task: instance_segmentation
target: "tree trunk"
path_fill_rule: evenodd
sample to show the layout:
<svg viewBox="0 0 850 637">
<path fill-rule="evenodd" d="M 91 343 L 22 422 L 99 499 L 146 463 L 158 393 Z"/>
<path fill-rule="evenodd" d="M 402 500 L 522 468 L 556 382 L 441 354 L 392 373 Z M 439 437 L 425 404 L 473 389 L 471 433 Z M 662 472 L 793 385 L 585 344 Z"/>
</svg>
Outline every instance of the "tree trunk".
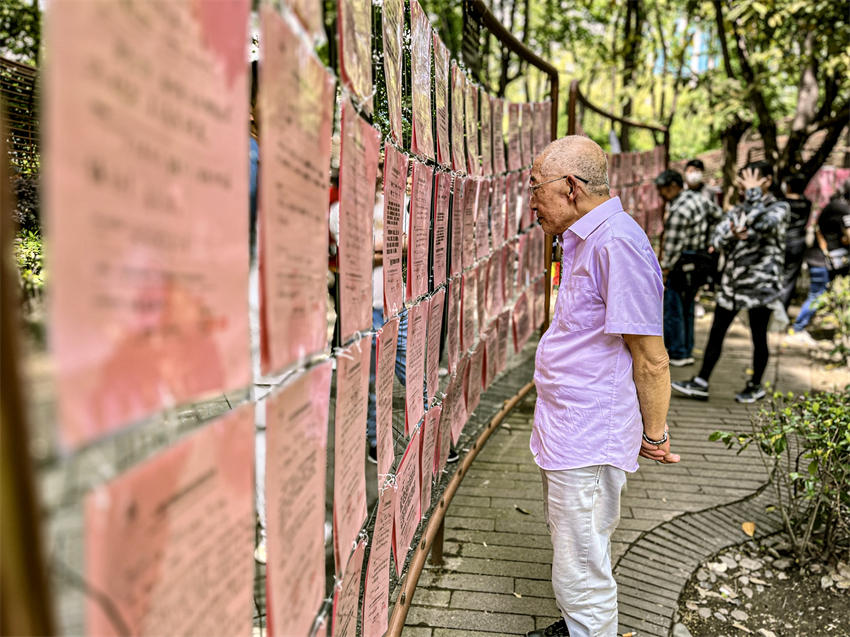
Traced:
<svg viewBox="0 0 850 637">
<path fill-rule="evenodd" d="M 728 207 L 737 201 L 738 194 L 735 188 L 736 168 L 738 156 L 738 146 L 742 136 L 750 126 L 750 123 L 737 119 L 721 132 L 721 142 L 723 153 L 723 199 L 724 207 Z"/>
</svg>

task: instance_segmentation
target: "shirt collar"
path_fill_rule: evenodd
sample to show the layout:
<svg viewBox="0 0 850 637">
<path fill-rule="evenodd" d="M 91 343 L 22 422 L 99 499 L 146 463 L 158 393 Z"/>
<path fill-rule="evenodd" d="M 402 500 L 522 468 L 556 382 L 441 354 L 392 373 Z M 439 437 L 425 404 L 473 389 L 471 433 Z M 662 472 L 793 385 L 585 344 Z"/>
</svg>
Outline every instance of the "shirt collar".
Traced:
<svg viewBox="0 0 850 637">
<path fill-rule="evenodd" d="M 611 216 L 619 212 L 624 210 L 619 197 L 615 196 L 602 203 L 594 208 L 572 224 L 565 233 L 570 231 L 579 237 L 584 240 L 598 227 Z"/>
</svg>

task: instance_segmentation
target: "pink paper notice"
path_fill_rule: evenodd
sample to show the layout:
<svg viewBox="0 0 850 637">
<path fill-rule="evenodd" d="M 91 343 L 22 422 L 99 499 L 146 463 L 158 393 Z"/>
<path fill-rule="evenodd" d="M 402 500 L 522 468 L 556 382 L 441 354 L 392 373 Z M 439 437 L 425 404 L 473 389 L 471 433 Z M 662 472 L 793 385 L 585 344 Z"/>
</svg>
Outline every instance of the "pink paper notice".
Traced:
<svg viewBox="0 0 850 637">
<path fill-rule="evenodd" d="M 367 515 L 365 472 L 365 447 L 366 421 L 371 348 L 368 339 L 361 339 L 348 347 L 337 358 L 334 452 L 334 497 L 333 508 L 335 560 L 337 575 L 340 576 L 362 525 Z"/>
<path fill-rule="evenodd" d="M 463 352 L 469 351 L 477 337 L 478 323 L 478 317 L 477 300 L 478 302 L 477 287 L 478 279 L 476 270 L 470 270 L 463 274 L 462 282 L 461 305 L 461 338 L 460 345 Z"/>
<path fill-rule="evenodd" d="M 492 178 L 491 211 L 490 216 L 492 249 L 495 250 L 503 245 L 505 238 L 505 185 L 506 181 L 504 176 Z"/>
<path fill-rule="evenodd" d="M 519 170 L 522 166 L 521 138 L 520 121 L 520 104 L 511 102 L 508 105 L 508 170 L 513 171 Z"/>
<path fill-rule="evenodd" d="M 427 299 L 408 309 L 408 321 L 406 371 L 406 388 L 405 434 L 409 435 L 419 422 L 424 414 L 424 387 L 425 359 L 427 339 L 427 327 L 429 303 Z"/>
<path fill-rule="evenodd" d="M 440 420 L 440 428 L 438 440 L 438 447 L 435 454 L 437 479 L 438 483 L 441 479 L 443 470 L 445 468 L 452 441 L 451 432 L 452 434 L 451 412 L 447 410 L 451 408 L 450 402 L 444 401 L 442 405 L 444 410 Z"/>
<path fill-rule="evenodd" d="M 230 412 L 89 494 L 84 501 L 86 584 L 107 596 L 117 622 L 104 612 L 104 604 L 92 595 L 86 598 L 86 635 L 180 635 L 245 634 L 251 630 L 251 600 L 254 570 L 251 561 L 254 530 L 253 493 L 253 450 L 254 444 L 253 405 L 247 405 Z"/>
<path fill-rule="evenodd" d="M 340 300 L 340 328 L 342 341 L 346 342 L 359 330 L 365 330 L 371 328 L 373 241 L 373 225 L 379 141 L 378 131 L 359 116 L 350 102 L 345 99 L 342 109 L 342 133 L 340 166 L 339 237 Z"/>
<path fill-rule="evenodd" d="M 385 324 L 376 336 L 376 378 L 375 382 L 376 398 L 376 423 L 378 479 L 379 487 L 383 482 L 383 477 L 389 474 L 395 461 L 393 442 L 392 417 L 392 402 L 393 384 L 397 346 L 399 318 L 395 317 Z"/>
<path fill-rule="evenodd" d="M 465 172 L 467 168 L 464 147 L 464 98 L 465 76 L 453 59 L 451 65 L 451 80 L 452 84 L 451 99 L 451 139 L 452 169 L 457 172 Z"/>
<path fill-rule="evenodd" d="M 362 618 L 362 637 L 382 637 L 388 628 L 388 611 L 390 578 L 389 567 L 392 541 L 395 487 L 386 486 L 380 493 L 377 513 L 365 579 Z"/>
<path fill-rule="evenodd" d="M 407 295 L 409 299 L 415 299 L 427 293 L 428 289 L 428 270 L 429 236 L 431 213 L 432 185 L 434 172 L 432 168 L 420 162 L 413 160 L 412 190 L 408 242 Z"/>
<path fill-rule="evenodd" d="M 383 0 L 382 7 L 384 69 L 387 94 L 387 104 L 392 138 L 398 144 L 402 144 L 402 119 L 401 96 L 402 74 L 402 37 L 404 22 L 404 5 L 403 0 Z"/>
<path fill-rule="evenodd" d="M 539 277 L 532 285 L 533 311 L 533 316 L 532 331 L 542 325 L 545 317 L 545 280 L 543 277 Z"/>
<path fill-rule="evenodd" d="M 458 276 L 450 280 L 449 285 L 446 334 L 446 343 L 449 374 L 454 374 L 456 370 L 460 348 L 460 328 L 461 294 L 462 278 Z"/>
<path fill-rule="evenodd" d="M 469 373 L 467 388 L 467 401 L 466 405 L 467 413 L 472 414 L 477 408 L 480 402 L 480 398 L 482 389 L 485 344 L 482 340 L 470 354 Z"/>
<path fill-rule="evenodd" d="M 493 135 L 493 169 L 495 174 L 503 174 L 507 169 L 505 158 L 504 121 L 504 100 L 497 98 L 491 98 L 491 111 Z"/>
<path fill-rule="evenodd" d="M 324 529 L 325 509 L 324 505 L 327 444 L 327 427 L 332 363 L 328 361 L 310 369 L 267 399 L 266 431 L 267 443 L 265 485 L 268 527 L 268 555 L 267 566 L 268 618 L 271 635 L 307 635 L 324 597 L 325 579 Z"/>
<path fill-rule="evenodd" d="M 491 317 L 488 315 L 486 303 L 486 293 L 488 282 L 487 278 L 488 274 L 488 267 L 489 259 L 478 264 L 474 271 L 477 277 L 476 291 L 477 297 L 478 334 L 482 334 L 485 330 L 489 322 Z"/>
<path fill-rule="evenodd" d="M 440 346 L 445 295 L 445 288 L 437 290 L 430 300 L 428 326 L 426 369 L 426 384 L 429 403 L 433 401 L 439 388 L 439 377 L 438 372 L 439 368 Z"/>
<path fill-rule="evenodd" d="M 489 228 L 490 179 L 479 181 L 478 194 L 476 204 L 475 229 L 475 242 L 476 258 L 481 259 L 486 258 L 490 251 Z"/>
<path fill-rule="evenodd" d="M 410 0 L 411 46 L 410 50 L 411 64 L 411 82 L 413 119 L 411 149 L 414 153 L 434 160 L 434 141 L 432 125 L 431 74 L 431 48 L 432 32 L 430 21 L 417 0 Z"/>
<path fill-rule="evenodd" d="M 498 346 L 496 368 L 496 374 L 504 372 L 507 366 L 507 361 L 509 341 L 511 337 L 510 333 L 511 323 L 511 310 L 507 309 L 500 314 L 497 321 L 497 329 L 498 333 L 497 340 Z"/>
<path fill-rule="evenodd" d="M 450 153 L 449 108 L 449 88 L 450 58 L 448 49 L 436 33 L 433 33 L 435 98 L 437 153 L 437 162 L 447 168 L 451 168 L 452 160 Z"/>
<path fill-rule="evenodd" d="M 427 412 L 423 427 L 422 444 L 420 455 L 421 508 L 423 516 L 430 508 L 433 476 L 435 461 L 435 455 L 439 433 L 442 408 L 440 405 L 435 405 Z"/>
<path fill-rule="evenodd" d="M 264 63 L 260 67 L 260 129 L 263 135 L 260 153 L 259 203 L 262 247 L 260 251 L 262 284 L 261 311 L 262 322 L 261 339 L 262 367 L 264 373 L 280 370 L 311 354 L 326 349 L 326 322 L 328 221 L 327 213 L 334 79 L 280 15 L 268 5 L 262 5 Z"/>
<path fill-rule="evenodd" d="M 420 443 L 420 429 L 417 429 L 411 438 L 396 473 L 397 489 L 395 496 L 394 514 L 393 552 L 397 575 L 400 576 L 407 557 L 411 541 L 414 535 L 421 516 L 420 504 L 421 505 L 419 473 L 420 465 L 419 457 Z"/>
<path fill-rule="evenodd" d="M 465 95 L 466 150 L 468 171 L 470 175 L 481 175 L 481 169 L 479 152 L 479 128 L 478 87 L 467 78 L 464 89 Z"/>
<path fill-rule="evenodd" d="M 464 191 L 463 219 L 462 228 L 462 260 L 464 269 L 471 267 L 475 261 L 475 218 L 478 192 L 481 186 L 481 181 L 470 178 L 466 180 Z"/>
<path fill-rule="evenodd" d="M 519 224 L 520 228 L 525 228 L 529 226 L 535 221 L 530 205 L 530 197 L 528 187 L 530 175 L 530 169 L 525 169 L 520 174 L 520 184 L 518 202 L 518 207 L 520 218 Z"/>
<path fill-rule="evenodd" d="M 498 347 L 497 340 L 498 336 L 497 327 L 497 322 L 493 322 L 489 327 L 483 339 L 485 347 L 485 351 L 483 381 L 483 386 L 484 392 L 488 390 L 497 373 Z"/>
<path fill-rule="evenodd" d="M 438 172 L 436 178 L 434 202 L 433 235 L 433 288 L 437 288 L 445 282 L 447 266 L 447 241 L 449 208 L 451 189 L 451 174 L 444 172 Z"/>
<path fill-rule="evenodd" d="M 521 148 L 522 166 L 525 167 L 531 165 L 533 158 L 532 151 L 533 129 L 533 105 L 527 102 L 521 104 Z"/>
<path fill-rule="evenodd" d="M 358 542 L 348 562 L 340 589 L 335 592 L 333 603 L 333 610 L 332 633 L 334 637 L 355 637 L 356 635 L 359 605 L 361 576 L 366 544 L 365 538 Z"/>
<path fill-rule="evenodd" d="M 288 3 L 303 25 L 313 37 L 322 32 L 322 19 L 321 6 L 319 0 L 289 0 Z"/>
<path fill-rule="evenodd" d="M 390 144 L 385 144 L 385 157 L 383 177 L 384 209 L 383 264 L 384 298 L 384 318 L 397 315 L 403 306 L 405 289 L 402 274 L 402 261 L 404 201 L 409 161 L 406 155 L 398 151 Z"/>
<path fill-rule="evenodd" d="M 491 104 L 489 95 L 482 89 L 480 89 L 479 97 L 480 111 L 480 151 L 482 170 L 482 174 L 487 175 L 491 175 L 493 171 L 492 164 L 492 125 L 490 108 Z"/>
<path fill-rule="evenodd" d="M 45 192 L 51 272 L 49 314 L 50 339 L 56 366 L 59 433 L 65 446 L 76 447 L 166 406 L 246 385 L 251 379 L 246 294 L 248 279 L 248 120 L 244 55 L 248 0 L 226 0 L 214 6 L 184 0 L 159 4 L 51 1 L 48 39 L 51 55 L 45 78 L 46 181 Z"/>
<path fill-rule="evenodd" d="M 360 103 L 366 113 L 372 113 L 372 103 L 371 29 L 372 25 L 370 0 L 338 0 L 338 14 L 340 57 L 340 65 L 342 80 L 349 88 Z"/>
<path fill-rule="evenodd" d="M 470 357 L 466 354 L 459 363 L 457 372 L 450 382 L 446 402 L 451 408 L 450 417 L 451 439 L 456 445 L 468 418 L 468 414 L 466 404 L 466 387 L 467 383 Z"/>
<path fill-rule="evenodd" d="M 511 173 L 506 176 L 505 186 L 506 192 L 506 219 L 505 238 L 509 240 L 516 236 L 518 229 L 518 187 L 526 188 L 526 184 L 519 184 L 518 174 Z"/>
<path fill-rule="evenodd" d="M 512 315 L 514 336 L 515 352 L 519 352 L 525 344 L 532 331 L 530 311 L 526 292 L 524 290 L 518 298 L 514 306 Z"/>
<path fill-rule="evenodd" d="M 453 193 L 451 205 L 451 225 L 450 260 L 450 276 L 458 275 L 462 270 L 463 266 L 463 249 L 464 195 L 466 179 L 460 176 L 455 176 L 453 184 Z"/>
</svg>

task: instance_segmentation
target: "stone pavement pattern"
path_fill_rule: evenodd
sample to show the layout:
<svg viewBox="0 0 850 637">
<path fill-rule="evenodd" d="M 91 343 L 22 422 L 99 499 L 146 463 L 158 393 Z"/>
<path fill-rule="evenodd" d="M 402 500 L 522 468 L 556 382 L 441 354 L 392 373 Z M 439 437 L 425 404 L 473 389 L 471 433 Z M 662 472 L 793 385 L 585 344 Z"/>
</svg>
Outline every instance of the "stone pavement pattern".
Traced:
<svg viewBox="0 0 850 637">
<path fill-rule="evenodd" d="M 707 439 L 713 430 L 745 428 L 755 407 L 736 404 L 733 395 L 744 386 L 751 355 L 748 329 L 737 319 L 727 339 L 724 353 L 711 380 L 711 400 L 704 403 L 673 397 L 669 417 L 673 449 L 683 457 L 680 465 L 662 466 L 642 460 L 639 472 L 630 475 L 621 510 L 621 521 L 611 543 L 620 604 L 620 634 L 669 635 L 683 585 L 700 562 L 725 546 L 745 541 L 740 522 L 756 521 L 758 536 L 777 531 L 778 518 L 764 512 L 768 494 L 758 495 L 768 476 L 755 449 L 739 455 Z M 540 477 L 528 448 L 535 397 L 533 393 L 509 415 L 502 428 L 493 435 L 472 466 L 450 506 L 445 527 L 444 564 L 440 567 L 428 565 L 421 575 L 403 635 L 413 637 L 446 637 L 520 634 L 550 624 L 559 616 L 550 584 L 552 550 L 543 517 Z M 779 347 L 780 338 L 771 335 L 772 356 L 765 379 L 782 391 L 803 392 L 828 380 L 810 363 L 804 351 Z M 697 345 L 705 344 L 711 314 L 697 322 Z M 672 369 L 674 379 L 690 378 L 699 368 Z"/>
</svg>

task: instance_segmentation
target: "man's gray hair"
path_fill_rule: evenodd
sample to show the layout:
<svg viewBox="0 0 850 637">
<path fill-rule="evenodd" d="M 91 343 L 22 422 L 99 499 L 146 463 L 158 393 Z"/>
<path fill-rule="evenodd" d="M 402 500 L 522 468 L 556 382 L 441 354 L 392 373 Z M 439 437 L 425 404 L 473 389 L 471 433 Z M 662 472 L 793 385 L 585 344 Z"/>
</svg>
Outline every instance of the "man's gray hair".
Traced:
<svg viewBox="0 0 850 637">
<path fill-rule="evenodd" d="M 570 174 L 579 177 L 588 181 L 584 186 L 589 193 L 599 196 L 609 196 L 609 187 L 607 158 L 601 147 L 588 137 L 573 135 L 569 135 L 558 139 L 550 143 L 542 152 L 540 158 L 541 170 L 553 177 Z"/>
</svg>

